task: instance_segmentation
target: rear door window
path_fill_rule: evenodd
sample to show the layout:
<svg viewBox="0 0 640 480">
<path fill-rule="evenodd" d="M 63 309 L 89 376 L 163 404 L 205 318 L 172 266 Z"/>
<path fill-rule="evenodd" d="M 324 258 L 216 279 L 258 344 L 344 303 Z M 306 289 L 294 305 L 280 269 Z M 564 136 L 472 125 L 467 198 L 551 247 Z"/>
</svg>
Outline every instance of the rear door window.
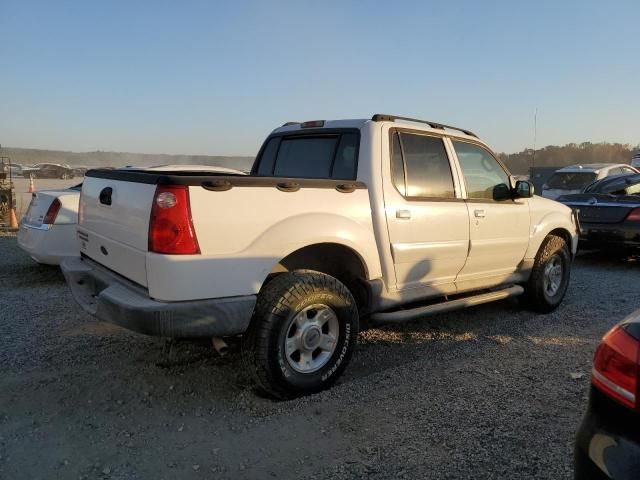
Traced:
<svg viewBox="0 0 640 480">
<path fill-rule="evenodd" d="M 399 135 L 397 132 L 393 132 L 392 136 L 391 153 L 391 162 L 392 180 L 395 186 L 402 195 L 406 197 L 406 189 L 405 172 Z"/>
<path fill-rule="evenodd" d="M 258 166 L 257 174 L 261 176 L 268 176 L 308 178 L 356 179 L 359 141 L 359 135 L 353 131 L 344 133 L 278 136 L 271 138 L 264 147 Z"/>
<path fill-rule="evenodd" d="M 397 189 L 405 196 L 409 198 L 455 198 L 453 178 L 449 161 L 444 145 L 443 139 L 439 137 L 403 132 L 393 134 L 391 157 L 392 163 L 392 178 Z"/>
</svg>

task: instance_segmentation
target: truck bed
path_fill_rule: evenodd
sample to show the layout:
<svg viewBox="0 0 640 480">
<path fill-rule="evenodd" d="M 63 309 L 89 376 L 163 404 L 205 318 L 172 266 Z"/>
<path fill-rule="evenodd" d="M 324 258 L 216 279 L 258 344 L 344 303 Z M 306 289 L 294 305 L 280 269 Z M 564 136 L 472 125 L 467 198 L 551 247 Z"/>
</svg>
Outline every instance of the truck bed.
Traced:
<svg viewBox="0 0 640 480">
<path fill-rule="evenodd" d="M 263 281 L 283 257 L 312 243 L 339 243 L 359 251 L 365 249 L 377 254 L 372 224 L 369 194 L 365 183 L 345 180 L 264 177 L 206 171 L 178 170 L 161 171 L 128 168 L 119 170 L 91 170 L 87 172 L 83 187 L 78 230 L 82 254 L 107 268 L 147 289 L 150 297 L 164 301 L 180 301 L 253 294 L 257 293 Z M 188 187 L 191 216 L 200 250 L 198 255 L 169 255 L 149 252 L 148 241 L 151 211 L 156 189 L 160 185 L 180 185 Z M 101 198 L 108 191 L 110 204 L 106 205 Z"/>
</svg>

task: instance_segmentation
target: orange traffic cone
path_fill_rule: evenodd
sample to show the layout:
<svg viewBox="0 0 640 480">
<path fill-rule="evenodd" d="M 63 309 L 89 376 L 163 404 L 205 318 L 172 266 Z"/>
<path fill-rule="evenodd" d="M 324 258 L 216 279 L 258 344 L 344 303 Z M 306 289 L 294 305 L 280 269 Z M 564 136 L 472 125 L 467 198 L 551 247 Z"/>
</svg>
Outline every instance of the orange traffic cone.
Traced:
<svg viewBox="0 0 640 480">
<path fill-rule="evenodd" d="M 15 208 L 10 209 L 9 226 L 12 229 L 17 229 L 19 228 L 17 220 Z"/>
<path fill-rule="evenodd" d="M 33 176 L 31 174 L 29 177 L 30 179 L 29 184 L 29 188 L 27 193 L 33 193 L 35 192 L 35 188 Z"/>
</svg>

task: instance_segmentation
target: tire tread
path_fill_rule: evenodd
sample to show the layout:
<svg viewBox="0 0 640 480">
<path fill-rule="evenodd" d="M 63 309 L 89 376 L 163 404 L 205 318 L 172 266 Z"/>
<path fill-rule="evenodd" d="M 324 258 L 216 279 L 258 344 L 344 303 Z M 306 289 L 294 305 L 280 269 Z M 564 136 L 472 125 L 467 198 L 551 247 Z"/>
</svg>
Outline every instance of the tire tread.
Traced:
<svg viewBox="0 0 640 480">
<path fill-rule="evenodd" d="M 525 292 L 522 298 L 525 306 L 530 309 L 542 313 L 548 313 L 556 309 L 559 305 L 564 297 L 564 292 L 557 304 L 551 304 L 546 301 L 542 288 L 545 263 L 553 254 L 560 250 L 565 250 L 566 255 L 569 257 L 568 246 L 564 238 L 550 233 L 545 239 L 536 255 L 533 268 L 529 279 L 525 286 Z M 567 276 L 570 276 L 570 270 L 567 270 Z M 567 277 L 567 286 L 569 281 Z M 567 288 L 565 286 L 565 294 Z"/>
<path fill-rule="evenodd" d="M 348 300 L 353 313 L 357 314 L 357 310 L 352 296 L 348 289 L 339 281 L 333 277 L 322 273 L 310 270 L 297 270 L 279 275 L 267 284 L 260 293 L 257 300 L 253 319 L 247 331 L 243 336 L 243 360 L 245 368 L 253 381 L 259 389 L 276 398 L 283 399 L 292 398 L 292 393 L 280 385 L 268 367 L 268 352 L 270 339 L 273 334 L 274 324 L 276 320 L 275 316 L 283 317 L 293 304 L 301 301 L 307 296 L 316 292 L 330 290 Z"/>
</svg>

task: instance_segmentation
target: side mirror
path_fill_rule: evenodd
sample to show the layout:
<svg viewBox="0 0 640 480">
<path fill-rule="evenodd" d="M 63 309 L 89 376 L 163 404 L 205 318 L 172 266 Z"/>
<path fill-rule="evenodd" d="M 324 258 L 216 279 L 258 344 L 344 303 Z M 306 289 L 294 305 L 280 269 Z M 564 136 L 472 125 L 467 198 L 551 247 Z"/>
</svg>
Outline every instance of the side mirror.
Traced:
<svg viewBox="0 0 640 480">
<path fill-rule="evenodd" d="M 497 185 L 493 188 L 493 200 L 499 201 L 511 199 L 512 196 L 510 187 L 506 184 L 502 183 Z"/>
<path fill-rule="evenodd" d="M 531 198 L 534 194 L 534 186 L 531 182 L 524 180 L 517 181 L 514 189 L 514 193 L 513 198 Z"/>
</svg>

